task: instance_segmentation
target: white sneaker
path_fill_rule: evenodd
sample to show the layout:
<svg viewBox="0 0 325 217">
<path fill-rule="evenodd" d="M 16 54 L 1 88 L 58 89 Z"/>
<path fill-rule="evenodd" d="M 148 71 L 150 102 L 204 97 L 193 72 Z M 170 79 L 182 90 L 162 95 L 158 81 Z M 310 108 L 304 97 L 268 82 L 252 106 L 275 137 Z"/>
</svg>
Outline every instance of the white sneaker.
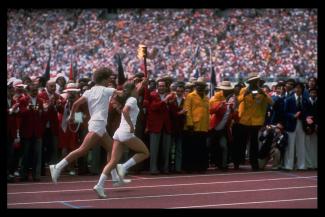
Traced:
<svg viewBox="0 0 325 217">
<path fill-rule="evenodd" d="M 113 185 L 114 187 L 118 187 L 123 185 L 131 183 L 131 179 L 122 179 L 121 181 L 121 179 L 118 181 L 113 181 Z"/>
<path fill-rule="evenodd" d="M 50 171 L 53 183 L 55 183 L 56 185 L 57 181 L 57 180 L 60 174 L 59 170 L 55 168 L 55 165 L 50 165 Z"/>
<path fill-rule="evenodd" d="M 107 194 L 106 196 L 104 188 L 98 185 L 95 185 L 93 188 L 93 189 L 97 194 L 99 198 L 103 199 L 107 198 Z"/>
<path fill-rule="evenodd" d="M 126 171 L 123 166 L 122 164 L 117 164 L 117 167 L 116 165 L 117 172 L 120 178 L 123 179 L 124 179 L 126 172 Z"/>
<path fill-rule="evenodd" d="M 69 173 L 69 175 L 74 176 L 76 175 L 76 172 L 73 170 L 72 169 Z"/>
</svg>

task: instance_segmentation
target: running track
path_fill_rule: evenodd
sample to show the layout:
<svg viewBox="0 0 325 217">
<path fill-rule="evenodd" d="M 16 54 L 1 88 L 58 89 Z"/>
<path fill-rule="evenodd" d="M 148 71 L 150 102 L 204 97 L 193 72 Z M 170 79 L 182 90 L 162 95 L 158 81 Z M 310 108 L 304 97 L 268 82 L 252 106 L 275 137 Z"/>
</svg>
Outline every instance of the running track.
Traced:
<svg viewBox="0 0 325 217">
<path fill-rule="evenodd" d="M 52 184 L 49 177 L 42 177 L 42 182 L 36 183 L 31 182 L 7 184 L 7 208 L 71 208 L 75 209 L 88 208 L 208 208 L 317 208 L 317 171 L 296 171 L 292 172 L 276 171 L 267 171 L 253 172 L 248 169 L 244 169 L 240 171 L 232 170 L 225 172 L 210 170 L 205 174 L 195 174 L 165 175 L 153 176 L 144 174 L 138 175 L 128 175 L 127 178 L 133 179 L 131 184 L 119 187 L 113 187 L 110 179 L 105 184 L 108 199 L 98 199 L 92 188 L 97 183 L 98 176 L 61 176 L 58 184 Z"/>
</svg>

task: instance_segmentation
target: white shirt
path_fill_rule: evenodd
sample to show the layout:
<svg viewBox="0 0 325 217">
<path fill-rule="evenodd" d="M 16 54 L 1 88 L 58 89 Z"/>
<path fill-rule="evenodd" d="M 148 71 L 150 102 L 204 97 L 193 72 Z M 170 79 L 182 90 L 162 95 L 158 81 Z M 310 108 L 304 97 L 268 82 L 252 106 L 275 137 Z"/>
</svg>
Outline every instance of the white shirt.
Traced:
<svg viewBox="0 0 325 217">
<path fill-rule="evenodd" d="M 129 113 L 131 121 L 134 127 L 134 129 L 136 124 L 138 113 L 139 113 L 139 109 L 137 103 L 137 99 L 133 97 L 129 97 L 124 105 L 129 107 Z M 129 131 L 130 127 L 128 123 L 126 121 L 124 115 L 122 115 L 120 124 L 119 128 L 124 130 Z"/>
<path fill-rule="evenodd" d="M 183 98 L 182 97 L 178 97 L 176 98 L 177 102 L 177 104 L 179 107 L 181 103 Z"/>
<path fill-rule="evenodd" d="M 297 105 L 298 105 L 298 101 L 299 97 L 295 92 L 294 96 L 295 94 L 296 104 Z M 300 102 L 302 106 L 302 95 L 300 95 Z"/>
<path fill-rule="evenodd" d="M 163 100 L 165 98 L 166 94 L 159 94 L 161 100 Z"/>
<path fill-rule="evenodd" d="M 86 90 L 83 95 L 87 100 L 90 116 L 91 116 L 90 121 L 98 120 L 99 121 L 105 121 L 105 124 L 107 124 L 108 110 L 109 101 L 111 96 L 112 96 L 116 89 L 112 88 L 108 88 L 103 86 L 95 86 L 90 89 L 91 90 Z"/>
<path fill-rule="evenodd" d="M 31 97 L 32 105 L 35 106 L 36 104 L 36 102 L 37 98 L 35 97 Z"/>
</svg>

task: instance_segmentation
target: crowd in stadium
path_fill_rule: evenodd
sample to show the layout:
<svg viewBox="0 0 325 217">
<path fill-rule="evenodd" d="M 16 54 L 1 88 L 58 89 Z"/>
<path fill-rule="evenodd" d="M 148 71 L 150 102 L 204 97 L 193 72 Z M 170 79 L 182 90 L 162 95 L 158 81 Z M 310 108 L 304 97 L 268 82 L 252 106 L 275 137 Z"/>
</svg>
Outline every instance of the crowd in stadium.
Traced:
<svg viewBox="0 0 325 217">
<path fill-rule="evenodd" d="M 244 9 L 214 10 L 210 9 L 158 10 L 151 9 L 106 11 L 107 10 L 12 10 L 8 12 L 7 71 L 7 175 L 8 181 L 15 181 L 17 176 L 23 181 L 28 181 L 30 170 L 34 181 L 39 181 L 46 172 L 47 166 L 54 163 L 79 146 L 87 133 L 89 113 L 86 105 L 80 108 L 78 121 L 74 124 L 66 123 L 73 102 L 94 85 L 90 78 L 93 72 L 106 66 L 116 72 L 110 76 L 109 86 L 120 90 L 124 82 L 148 82 L 146 87 L 139 89 L 138 105 L 140 109 L 135 134 L 146 144 L 150 151 L 149 159 L 132 170 L 139 171 L 148 170 L 151 174 L 206 172 L 209 167 L 227 171 L 230 166 L 239 171 L 248 156 L 252 171 L 262 170 L 272 160 L 272 169 L 298 170 L 317 169 L 317 140 L 318 128 L 317 105 L 317 11 L 304 9 Z M 69 166 L 70 175 L 79 174 L 99 174 L 106 161 L 105 151 L 99 145 L 87 155 Z M 119 124 L 121 115 L 121 105 L 115 95 L 109 102 L 107 133 L 112 137 Z M 148 66 L 149 79 L 145 78 L 141 61 L 137 57 L 137 46 L 144 43 L 149 49 Z M 127 77 L 126 81 L 119 80 L 116 64 L 116 54 L 120 55 L 123 67 Z M 217 75 L 217 86 L 211 90 L 208 85 L 211 75 L 211 62 Z M 270 77 L 276 78 L 276 85 L 267 86 L 265 80 Z M 41 79 L 49 65 L 50 77 L 43 83 Z M 73 62 L 75 75 L 71 77 L 70 68 Z M 131 153 L 126 148 L 124 161 Z M 234 87 L 230 81 L 237 81 Z"/>
<path fill-rule="evenodd" d="M 78 70 L 78 76 L 88 75 L 101 66 L 114 67 L 114 57 L 116 53 L 120 53 L 127 73 L 133 74 L 140 71 L 140 64 L 136 56 L 137 46 L 141 43 L 147 45 L 149 52 L 156 51 L 154 57 L 148 60 L 148 68 L 152 75 L 156 76 L 163 73 L 179 79 L 189 79 L 195 69 L 203 76 L 208 76 L 205 72 L 209 70 L 210 61 L 215 66 L 216 72 L 226 77 L 247 76 L 247 71 L 256 71 L 262 76 L 274 78 L 281 76 L 306 78 L 311 75 L 316 76 L 317 72 L 317 10 L 307 9 L 234 9 L 223 10 L 203 9 L 164 9 L 115 10 L 115 14 L 109 13 L 104 9 L 70 10 L 12 10 L 8 11 L 7 60 L 8 76 L 20 77 L 26 74 L 38 76 L 43 74 L 50 50 L 52 55 L 51 64 L 51 72 L 67 74 L 71 61 L 76 61 Z"/>
</svg>

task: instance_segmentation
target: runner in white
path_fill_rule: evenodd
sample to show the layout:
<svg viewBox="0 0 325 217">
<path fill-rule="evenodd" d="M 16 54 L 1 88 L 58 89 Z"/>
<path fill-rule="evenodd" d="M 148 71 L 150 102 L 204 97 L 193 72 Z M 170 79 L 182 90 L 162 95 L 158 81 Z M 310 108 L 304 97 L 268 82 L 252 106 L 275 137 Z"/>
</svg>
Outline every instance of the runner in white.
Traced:
<svg viewBox="0 0 325 217">
<path fill-rule="evenodd" d="M 63 168 L 70 163 L 87 154 L 89 150 L 99 143 L 104 147 L 107 152 L 107 159 L 109 162 L 110 154 L 112 147 L 112 140 L 106 131 L 107 120 L 108 114 L 108 106 L 111 96 L 115 93 L 116 89 L 112 88 L 107 88 L 110 79 L 110 75 L 114 72 L 107 68 L 102 68 L 95 71 L 93 77 L 94 83 L 95 81 L 95 86 L 88 90 L 73 104 L 70 115 L 68 119 L 69 122 L 73 122 L 75 113 L 82 104 L 88 103 L 89 112 L 91 117 L 88 123 L 88 133 L 85 138 L 83 142 L 79 148 L 73 151 L 58 163 L 55 165 L 50 165 L 50 170 L 53 183 L 57 183 L 57 180 Z M 111 173 L 113 182 L 113 186 L 118 186 L 130 182 L 130 180 L 122 180 L 117 174 L 115 168 Z"/>
<path fill-rule="evenodd" d="M 100 198 L 105 198 L 107 197 L 104 190 L 104 184 L 108 174 L 112 171 L 111 170 L 117 166 L 117 170 L 119 177 L 123 180 L 126 172 L 129 168 L 142 161 L 149 157 L 149 152 L 147 148 L 143 142 L 138 138 L 134 135 L 136 122 L 139 111 L 136 98 L 138 95 L 138 93 L 134 83 L 126 83 L 123 89 L 122 106 L 125 102 L 122 113 L 121 121 L 119 127 L 114 134 L 113 138 L 114 140 L 113 146 L 112 155 L 110 160 L 103 170 L 98 182 L 93 188 L 99 197 Z M 117 164 L 122 156 L 123 150 L 123 144 L 126 144 L 128 147 L 136 152 L 136 154 L 126 162 L 123 164 Z"/>
</svg>

